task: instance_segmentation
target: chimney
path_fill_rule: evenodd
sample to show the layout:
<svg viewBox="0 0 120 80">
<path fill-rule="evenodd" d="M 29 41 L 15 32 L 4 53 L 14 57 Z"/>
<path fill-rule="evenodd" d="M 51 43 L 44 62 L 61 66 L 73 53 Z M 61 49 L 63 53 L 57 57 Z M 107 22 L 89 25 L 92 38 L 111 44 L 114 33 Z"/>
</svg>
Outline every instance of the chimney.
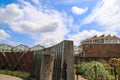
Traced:
<svg viewBox="0 0 120 80">
<path fill-rule="evenodd" d="M 99 37 L 104 37 L 105 35 L 104 34 Z"/>
<path fill-rule="evenodd" d="M 116 37 L 114 34 L 113 37 Z"/>
<path fill-rule="evenodd" d="M 111 37 L 110 33 L 107 37 Z"/>
<path fill-rule="evenodd" d="M 96 38 L 98 36 L 96 35 L 91 38 Z"/>
</svg>

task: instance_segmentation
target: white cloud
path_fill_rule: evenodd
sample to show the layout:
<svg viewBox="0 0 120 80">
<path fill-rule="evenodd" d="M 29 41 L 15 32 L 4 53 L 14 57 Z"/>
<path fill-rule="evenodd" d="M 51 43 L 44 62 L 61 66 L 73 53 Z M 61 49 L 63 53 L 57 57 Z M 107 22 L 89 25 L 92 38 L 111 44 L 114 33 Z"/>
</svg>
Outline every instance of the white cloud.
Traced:
<svg viewBox="0 0 120 80">
<path fill-rule="evenodd" d="M 43 35 L 38 39 L 42 38 L 41 39 L 41 40 L 36 41 L 36 44 L 41 44 L 48 47 L 52 46 L 62 41 L 63 40 L 65 39 L 63 37 L 59 37 L 57 34 L 57 36 L 54 34 L 50 36 L 50 34 L 45 34 Z"/>
<path fill-rule="evenodd" d="M 19 6 L 15 4 L 10 4 L 8 5 L 4 8 L 0 8 L 0 22 L 2 22 L 11 23 L 11 22 L 16 20 L 22 16 L 22 11 L 23 10 L 19 9 Z"/>
<path fill-rule="evenodd" d="M 40 4 L 39 0 L 31 0 L 36 4 Z"/>
<path fill-rule="evenodd" d="M 0 40 L 6 39 L 7 38 L 11 36 L 3 30 L 1 29 L 0 29 Z"/>
<path fill-rule="evenodd" d="M 67 15 L 64 13 L 59 12 L 56 10 L 42 7 L 40 4 L 39 7 L 34 6 L 28 2 L 27 2 L 23 0 L 21 0 L 22 5 L 14 4 L 9 4 L 4 8 L 1 9 L 1 12 L 4 11 L 2 12 L 4 13 L 0 13 L 0 17 L 2 17 L 2 19 L 0 19 L 0 22 L 4 22 L 10 25 L 10 28 L 14 31 L 18 33 L 23 33 L 23 34 L 27 33 L 28 35 L 32 35 L 31 36 L 36 42 L 36 44 L 39 43 L 42 45 L 47 46 L 53 45 L 59 42 L 65 38 L 63 37 L 67 34 L 68 30 L 66 26 L 66 23 L 68 19 Z M 33 38 L 35 37 L 37 36 L 37 38 Z M 5 12 L 6 14 L 6 15 L 4 14 Z M 6 19 L 3 18 L 7 17 L 6 18 Z M 8 17 L 5 16 L 7 15 Z M 7 12 L 8 11 L 10 12 Z"/>
<path fill-rule="evenodd" d="M 104 33 L 105 36 L 109 35 L 109 34 L 113 36 L 113 35 L 117 35 L 117 33 L 115 32 L 105 31 L 107 32 L 102 32 L 95 30 L 83 30 L 82 32 L 78 32 L 78 33 L 72 35 L 68 35 L 68 40 L 73 40 L 75 45 L 79 46 L 82 40 L 89 38 L 90 38 L 96 35 L 99 36 L 103 35 Z"/>
<path fill-rule="evenodd" d="M 28 34 L 35 33 L 51 32 L 53 32 L 57 29 L 56 28 L 62 27 L 60 26 L 64 26 L 65 22 L 64 24 L 65 17 L 64 19 L 65 16 L 61 13 L 55 10 L 50 9 L 38 8 L 32 5 L 28 2 L 26 2 L 23 0 L 22 1 L 23 5 L 24 3 L 23 8 L 20 8 L 19 5 L 15 4 L 10 4 L 5 7 L 6 8 L 1 9 L 1 12 L 4 11 L 2 12 L 4 13 L 0 13 L 0 22 L 4 22 L 8 23 L 13 30 L 20 33 L 30 33 Z M 22 16 L 19 15 L 23 14 L 22 15 Z"/>
<path fill-rule="evenodd" d="M 83 20 L 83 24 L 87 24 L 92 22 L 96 22 L 100 25 L 103 26 L 104 30 L 107 31 L 111 32 L 112 34 L 112 32 L 116 33 L 116 32 L 120 31 L 120 4 L 119 6 L 117 1 L 119 0 L 102 0 L 102 1 L 98 3 L 96 7 L 93 11 L 87 18 Z"/>
<path fill-rule="evenodd" d="M 76 4 L 80 4 L 80 3 L 84 4 L 85 2 L 89 3 L 95 1 L 93 0 L 56 0 L 53 2 L 57 5 L 64 4 L 68 4 L 66 5 L 73 4 L 71 5 Z"/>
<path fill-rule="evenodd" d="M 78 46 L 82 40 L 86 39 L 87 38 L 93 37 L 95 35 L 99 36 L 103 34 L 104 33 L 94 30 L 88 30 L 90 31 L 86 30 L 81 31 L 83 32 L 79 32 L 75 34 L 71 35 L 68 36 L 68 40 L 73 40 L 75 45 L 77 45 Z"/>
<path fill-rule="evenodd" d="M 56 28 L 56 30 L 52 32 L 43 33 L 38 35 L 36 38 L 36 44 L 41 44 L 48 47 L 48 46 L 51 46 L 56 44 L 62 41 L 62 40 L 64 40 L 64 36 L 68 33 L 68 29 L 66 29 L 66 26 L 62 24 L 59 24 L 60 25 L 60 27 Z M 38 37 L 39 36 L 39 38 Z M 39 35 L 40 35 L 40 36 Z M 41 40 L 40 39 L 41 39 Z"/>
<path fill-rule="evenodd" d="M 120 5 L 120 0 L 116 0 L 116 2 L 118 5 L 119 7 Z"/>
<path fill-rule="evenodd" d="M 77 6 L 73 6 L 72 8 L 72 12 L 77 15 L 80 15 L 86 12 L 88 10 L 87 6 L 86 8 L 78 8 Z"/>
</svg>

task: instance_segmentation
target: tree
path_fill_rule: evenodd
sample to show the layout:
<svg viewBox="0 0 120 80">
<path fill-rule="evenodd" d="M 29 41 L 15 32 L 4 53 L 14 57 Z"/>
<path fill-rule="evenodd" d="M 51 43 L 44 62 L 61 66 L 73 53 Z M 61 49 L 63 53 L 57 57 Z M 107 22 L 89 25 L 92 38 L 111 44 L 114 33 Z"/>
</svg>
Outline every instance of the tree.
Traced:
<svg viewBox="0 0 120 80">
<path fill-rule="evenodd" d="M 79 67 L 79 71 L 78 69 L 80 75 L 82 75 L 84 77 L 89 80 L 109 80 L 109 75 L 107 71 L 106 71 L 104 67 L 100 62 L 93 61 L 91 62 L 86 62 L 80 65 L 82 66 Z"/>
</svg>

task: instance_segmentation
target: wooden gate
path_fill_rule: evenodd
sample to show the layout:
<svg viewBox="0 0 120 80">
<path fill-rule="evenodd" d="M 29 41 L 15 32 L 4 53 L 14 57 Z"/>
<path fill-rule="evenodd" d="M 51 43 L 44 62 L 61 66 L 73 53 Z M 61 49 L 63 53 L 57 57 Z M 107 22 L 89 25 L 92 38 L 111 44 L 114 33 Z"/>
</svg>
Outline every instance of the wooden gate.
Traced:
<svg viewBox="0 0 120 80">
<path fill-rule="evenodd" d="M 73 41 L 66 41 L 66 40 L 54 46 L 48 48 L 42 49 L 44 50 L 39 50 L 34 52 L 34 56 L 31 70 L 30 79 L 34 79 L 32 78 L 39 80 L 74 80 L 74 67 L 73 52 Z"/>
</svg>

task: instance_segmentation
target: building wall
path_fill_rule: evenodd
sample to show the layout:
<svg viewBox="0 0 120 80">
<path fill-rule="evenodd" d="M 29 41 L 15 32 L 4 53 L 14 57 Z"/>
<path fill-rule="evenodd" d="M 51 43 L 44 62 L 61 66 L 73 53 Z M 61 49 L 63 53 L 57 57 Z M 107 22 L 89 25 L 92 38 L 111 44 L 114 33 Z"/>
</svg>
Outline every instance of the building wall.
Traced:
<svg viewBox="0 0 120 80">
<path fill-rule="evenodd" d="M 120 57 L 120 44 L 82 44 L 82 47 L 85 52 L 85 57 Z"/>
</svg>

